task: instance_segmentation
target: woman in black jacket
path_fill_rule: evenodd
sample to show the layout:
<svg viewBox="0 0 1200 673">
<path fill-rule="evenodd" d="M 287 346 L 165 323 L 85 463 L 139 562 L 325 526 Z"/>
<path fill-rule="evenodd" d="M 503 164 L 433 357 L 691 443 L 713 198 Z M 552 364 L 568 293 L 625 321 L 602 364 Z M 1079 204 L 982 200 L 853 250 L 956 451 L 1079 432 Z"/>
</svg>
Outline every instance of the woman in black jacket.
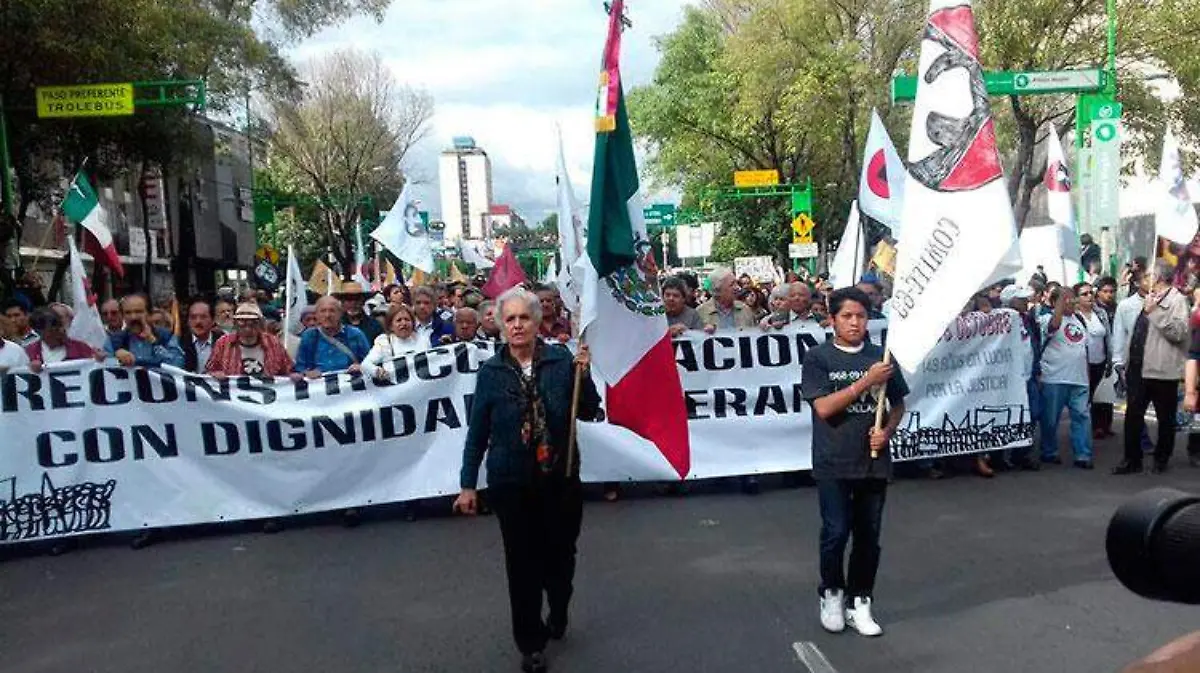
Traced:
<svg viewBox="0 0 1200 673">
<path fill-rule="evenodd" d="M 514 637 L 522 656 L 522 670 L 528 672 L 546 671 L 544 651 L 548 638 L 561 639 L 565 634 L 575 566 L 576 545 L 582 518 L 582 497 L 577 449 L 570 445 L 570 416 L 576 363 L 586 369 L 591 359 L 585 345 L 574 359 L 564 346 L 541 343 L 537 335 L 541 320 L 539 299 L 527 291 L 516 287 L 500 296 L 497 302 L 505 344 L 479 370 L 460 478 L 462 490 L 454 510 L 471 515 L 477 511 L 477 485 L 480 465 L 487 452 L 488 502 L 499 519 L 504 546 Z M 589 374 L 585 370 L 579 397 L 579 419 L 595 419 L 601 401 Z M 542 621 L 542 592 L 546 592 L 549 619 Z"/>
</svg>

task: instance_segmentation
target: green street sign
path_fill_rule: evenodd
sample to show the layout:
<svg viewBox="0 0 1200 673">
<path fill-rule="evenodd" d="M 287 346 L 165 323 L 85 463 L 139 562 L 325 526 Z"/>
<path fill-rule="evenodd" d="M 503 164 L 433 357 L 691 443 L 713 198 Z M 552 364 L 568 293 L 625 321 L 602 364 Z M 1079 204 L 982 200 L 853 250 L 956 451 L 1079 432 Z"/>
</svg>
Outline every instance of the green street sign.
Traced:
<svg viewBox="0 0 1200 673">
<path fill-rule="evenodd" d="M 1107 85 L 1108 74 L 1099 69 L 1039 71 L 1007 71 L 985 72 L 984 77 L 987 93 L 992 96 L 1099 92 Z M 917 76 L 903 75 L 892 79 L 892 102 L 911 101 L 915 99 L 917 84 Z"/>
<path fill-rule="evenodd" d="M 1093 100 L 1090 115 L 1091 146 L 1088 155 L 1091 166 L 1091 187 L 1088 208 L 1088 224 L 1092 231 L 1099 231 L 1105 228 L 1115 232 L 1119 223 L 1119 182 L 1122 163 L 1120 149 L 1120 126 L 1123 107 L 1119 101 L 1103 100 Z"/>
<path fill-rule="evenodd" d="M 672 204 L 655 204 L 643 209 L 644 222 L 647 227 L 673 227 L 676 223 L 676 206 Z"/>
</svg>

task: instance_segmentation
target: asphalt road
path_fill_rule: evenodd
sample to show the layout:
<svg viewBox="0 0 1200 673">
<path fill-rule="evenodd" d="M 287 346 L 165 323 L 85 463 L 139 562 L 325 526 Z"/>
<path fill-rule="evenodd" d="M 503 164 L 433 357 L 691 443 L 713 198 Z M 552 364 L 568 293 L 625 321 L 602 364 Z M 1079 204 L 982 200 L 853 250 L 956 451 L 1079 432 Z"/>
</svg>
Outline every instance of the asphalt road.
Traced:
<svg viewBox="0 0 1200 673">
<path fill-rule="evenodd" d="M 630 671 L 799 672 L 809 670 L 796 654 L 796 643 L 812 643 L 838 672 L 1112 672 L 1179 635 L 1200 628 L 1200 608 L 1149 602 L 1127 592 L 1112 577 L 1104 557 L 1103 536 L 1108 517 L 1124 498 L 1157 483 L 1200 492 L 1200 470 L 1179 466 L 1170 475 L 1117 478 L 1106 474 L 1119 448 L 1111 441 L 1098 446 L 1101 469 L 1086 473 L 1069 467 L 983 479 L 967 475 L 939 482 L 901 480 L 890 490 L 876 603 L 884 638 L 824 634 L 816 619 L 818 513 L 814 488 L 781 489 L 774 482 L 757 498 L 715 487 L 680 498 L 635 494 L 615 504 L 592 502 L 586 509 L 572 631 L 549 652 L 552 670 L 581 673 Z M 115 673 L 517 671 L 511 643 L 498 527 L 492 517 L 469 520 L 441 516 L 410 523 L 383 517 L 354 530 L 317 520 L 272 536 L 249 532 L 192 532 L 136 552 L 115 540 L 90 544 L 58 558 L 31 554 L 0 564 L 0 670 L 6 673 L 111 672 Z"/>
</svg>

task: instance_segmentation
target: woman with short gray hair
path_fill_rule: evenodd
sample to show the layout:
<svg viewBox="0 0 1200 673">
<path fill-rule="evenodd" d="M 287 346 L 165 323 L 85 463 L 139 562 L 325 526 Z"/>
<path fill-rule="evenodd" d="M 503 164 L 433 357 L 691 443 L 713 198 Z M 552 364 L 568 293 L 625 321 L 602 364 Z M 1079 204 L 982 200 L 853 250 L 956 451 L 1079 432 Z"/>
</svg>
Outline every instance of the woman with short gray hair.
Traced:
<svg viewBox="0 0 1200 673">
<path fill-rule="evenodd" d="M 544 651 L 548 639 L 562 639 L 567 627 L 569 602 L 572 595 L 577 540 L 582 521 L 582 496 L 578 455 L 572 443 L 572 401 L 578 380 L 578 419 L 592 420 L 599 410 L 600 398 L 589 374 L 576 378 L 576 366 L 587 368 L 591 358 L 585 345 L 574 359 L 564 346 L 544 343 L 537 337 L 541 314 L 538 297 L 523 289 L 517 287 L 502 294 L 497 302 L 505 342 L 478 372 L 460 478 L 461 492 L 453 509 L 466 514 L 476 514 L 480 466 L 486 452 L 489 502 L 499 521 L 504 545 L 513 633 L 526 673 L 546 671 Z M 543 623 L 543 593 L 549 608 L 549 619 Z"/>
</svg>

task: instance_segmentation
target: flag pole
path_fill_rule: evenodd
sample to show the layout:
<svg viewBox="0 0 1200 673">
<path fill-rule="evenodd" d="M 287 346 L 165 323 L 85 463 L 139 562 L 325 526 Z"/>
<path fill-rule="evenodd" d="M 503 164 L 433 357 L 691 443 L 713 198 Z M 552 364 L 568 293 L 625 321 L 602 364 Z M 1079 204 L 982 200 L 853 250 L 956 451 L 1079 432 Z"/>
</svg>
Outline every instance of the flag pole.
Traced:
<svg viewBox="0 0 1200 673">
<path fill-rule="evenodd" d="M 585 367 L 576 360 L 569 423 L 569 437 L 566 461 L 566 476 L 570 477 L 575 468 L 575 456 L 577 449 L 576 445 L 577 437 L 576 424 L 578 416 L 581 390 Z M 582 333 L 579 337 L 579 344 L 580 350 L 586 346 Z"/>
<path fill-rule="evenodd" d="M 875 431 L 882 430 L 883 426 L 886 396 L 886 383 L 876 389 L 877 404 L 875 412 L 875 420 L 874 427 Z M 882 362 L 885 365 L 890 365 L 892 357 L 891 352 L 887 348 L 885 338 L 884 347 L 884 356 Z M 876 460 L 879 456 L 879 450 L 871 448 L 871 459 Z"/>
</svg>

